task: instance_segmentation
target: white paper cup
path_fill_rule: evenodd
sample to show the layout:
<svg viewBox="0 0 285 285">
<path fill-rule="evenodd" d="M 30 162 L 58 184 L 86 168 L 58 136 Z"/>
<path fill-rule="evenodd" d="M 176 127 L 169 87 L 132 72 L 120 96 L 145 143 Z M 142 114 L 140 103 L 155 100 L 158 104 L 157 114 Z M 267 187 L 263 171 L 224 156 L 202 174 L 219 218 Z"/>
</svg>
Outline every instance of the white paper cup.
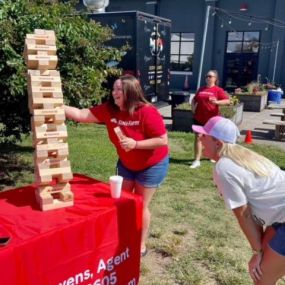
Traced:
<svg viewBox="0 0 285 285">
<path fill-rule="evenodd" d="M 109 180 L 110 184 L 111 196 L 113 198 L 120 198 L 121 194 L 122 185 L 123 179 L 123 177 L 118 175 L 113 175 L 115 176 L 110 176 Z"/>
</svg>

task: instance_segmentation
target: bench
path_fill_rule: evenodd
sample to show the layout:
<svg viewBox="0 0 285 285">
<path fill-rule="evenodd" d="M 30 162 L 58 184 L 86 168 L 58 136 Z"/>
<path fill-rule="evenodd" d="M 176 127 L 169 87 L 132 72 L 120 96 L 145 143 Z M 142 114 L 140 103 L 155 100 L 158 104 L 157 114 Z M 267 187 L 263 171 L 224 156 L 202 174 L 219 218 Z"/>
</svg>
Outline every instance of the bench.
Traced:
<svg viewBox="0 0 285 285">
<path fill-rule="evenodd" d="M 277 116 L 284 117 L 285 115 L 284 113 L 272 113 L 269 115 L 273 116 Z"/>
<path fill-rule="evenodd" d="M 285 121 L 271 120 L 267 120 L 263 121 L 263 124 L 266 124 L 275 125 L 275 138 L 278 139 L 279 139 L 284 135 L 285 131 Z"/>
</svg>

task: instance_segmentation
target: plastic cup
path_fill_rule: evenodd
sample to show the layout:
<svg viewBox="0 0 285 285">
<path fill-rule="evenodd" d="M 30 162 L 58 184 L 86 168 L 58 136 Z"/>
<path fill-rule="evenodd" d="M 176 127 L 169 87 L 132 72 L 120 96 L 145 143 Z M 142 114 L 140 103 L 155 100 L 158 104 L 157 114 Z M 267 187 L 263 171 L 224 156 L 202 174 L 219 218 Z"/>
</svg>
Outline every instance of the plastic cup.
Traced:
<svg viewBox="0 0 285 285">
<path fill-rule="evenodd" d="M 110 176 L 109 180 L 110 184 L 111 196 L 113 198 L 120 198 L 121 194 L 122 185 L 123 179 L 123 177 L 118 175 L 113 175 L 115 176 Z"/>
</svg>

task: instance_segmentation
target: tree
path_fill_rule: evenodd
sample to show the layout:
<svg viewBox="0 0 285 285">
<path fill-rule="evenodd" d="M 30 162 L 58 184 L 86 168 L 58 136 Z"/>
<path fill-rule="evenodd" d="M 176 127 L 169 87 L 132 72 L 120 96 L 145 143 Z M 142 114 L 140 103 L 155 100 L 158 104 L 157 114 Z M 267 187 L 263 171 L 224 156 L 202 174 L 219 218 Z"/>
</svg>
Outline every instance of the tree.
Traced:
<svg viewBox="0 0 285 285">
<path fill-rule="evenodd" d="M 107 63 L 113 60 L 120 61 L 125 47 L 121 50 L 106 46 L 106 42 L 112 38 L 112 30 L 87 19 L 85 15 L 80 15 L 75 9 L 75 1 L 54 1 L 22 0 L 0 0 L 0 110 L 0 142 L 15 142 L 20 139 L 22 134 L 28 133 L 30 129 L 30 116 L 28 110 L 28 97 L 27 93 L 26 66 L 24 62 L 23 53 L 25 37 L 27 33 L 33 33 L 35 28 L 55 31 L 57 39 L 58 70 L 60 71 L 65 102 L 78 107 L 86 107 L 99 102 L 110 91 L 103 87 L 108 78 L 119 74 L 119 70 L 113 67 L 108 67 Z"/>
</svg>

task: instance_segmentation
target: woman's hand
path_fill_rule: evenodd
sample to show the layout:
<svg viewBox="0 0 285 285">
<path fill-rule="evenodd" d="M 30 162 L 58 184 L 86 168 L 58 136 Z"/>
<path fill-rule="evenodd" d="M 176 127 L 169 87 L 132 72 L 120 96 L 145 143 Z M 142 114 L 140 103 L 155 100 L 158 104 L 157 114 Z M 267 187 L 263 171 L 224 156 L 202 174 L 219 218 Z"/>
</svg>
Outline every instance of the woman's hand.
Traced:
<svg viewBox="0 0 285 285">
<path fill-rule="evenodd" d="M 219 105 L 219 103 L 217 102 L 219 102 L 216 97 L 212 96 L 210 96 L 209 99 L 210 103 L 215 105 Z"/>
<path fill-rule="evenodd" d="M 137 142 L 133 139 L 129 137 L 127 137 L 125 136 L 124 138 L 120 140 L 120 144 L 122 148 L 126 151 L 129 151 L 136 148 L 136 146 Z"/>
<path fill-rule="evenodd" d="M 260 280 L 262 273 L 260 266 L 262 258 L 262 250 L 261 252 L 253 254 L 248 264 L 248 267 L 249 273 L 251 277 L 255 282 L 259 280 Z"/>
</svg>

